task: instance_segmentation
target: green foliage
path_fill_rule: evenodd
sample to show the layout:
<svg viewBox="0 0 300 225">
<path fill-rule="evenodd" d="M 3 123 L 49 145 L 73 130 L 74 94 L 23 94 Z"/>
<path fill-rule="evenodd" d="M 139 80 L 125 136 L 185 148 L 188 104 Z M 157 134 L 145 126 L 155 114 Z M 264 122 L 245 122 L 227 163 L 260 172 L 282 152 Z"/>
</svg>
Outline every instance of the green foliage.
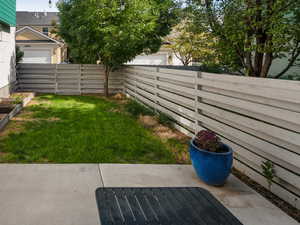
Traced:
<svg viewBox="0 0 300 225">
<path fill-rule="evenodd" d="M 284 76 L 280 77 L 281 79 L 290 80 L 295 80 L 300 81 L 300 74 L 285 74 Z"/>
<path fill-rule="evenodd" d="M 14 97 L 13 98 L 13 104 L 19 104 L 23 103 L 23 97 L 21 96 L 16 96 Z"/>
<path fill-rule="evenodd" d="M 141 115 L 148 115 L 153 116 L 155 115 L 154 111 L 147 107 L 134 100 L 130 100 L 126 103 L 125 108 L 125 110 L 130 114 L 136 118 L 137 118 Z"/>
<path fill-rule="evenodd" d="M 16 46 L 16 64 L 18 64 L 22 59 L 24 55 L 24 52 L 20 50 L 20 47 L 18 46 Z"/>
<path fill-rule="evenodd" d="M 263 170 L 263 174 L 266 178 L 268 183 L 269 190 L 271 188 L 272 184 L 272 183 L 277 176 L 276 175 L 274 168 L 274 164 L 270 161 L 269 160 L 264 162 L 263 162 L 261 166 Z"/>
<path fill-rule="evenodd" d="M 215 41 L 213 37 L 210 33 L 206 32 L 206 33 L 202 32 L 202 33 L 197 32 L 194 25 L 191 21 L 187 19 L 183 19 L 182 21 L 173 28 L 172 33 L 165 39 L 170 43 L 166 47 L 170 48 L 174 53 L 177 58 L 181 61 L 183 65 L 187 66 L 192 62 L 199 62 L 204 65 L 215 64 L 217 63 L 217 56 L 213 47 L 215 45 Z"/>
<path fill-rule="evenodd" d="M 119 111 L 119 106 L 116 104 L 107 100 L 96 97 L 88 96 L 65 96 L 43 95 L 34 99 L 40 104 L 28 106 L 24 109 L 26 113 L 22 113 L 18 116 L 26 118 L 17 128 L 18 121 L 12 121 L 10 127 L 15 127 L 17 131 L 7 136 L 0 136 L 0 147 L 2 154 L 0 154 L 0 162 L 22 162 L 26 163 L 37 162 L 70 163 L 175 163 L 176 161 L 172 153 L 170 148 L 157 137 L 153 135 L 151 131 L 146 129 L 135 119 L 128 115 Z"/>
<path fill-rule="evenodd" d="M 175 6 L 171 0 L 125 0 L 125 8 L 121 9 L 121 0 L 64 0 L 58 4 L 60 23 L 58 33 L 68 45 L 72 58 L 75 63 L 92 63 L 101 62 L 105 67 L 107 78 L 110 72 L 124 63 L 132 60 L 138 55 L 142 53 L 150 54 L 158 51 L 162 43 L 162 37 L 168 35 L 175 20 L 175 15 L 173 10 Z M 108 94 L 107 86 L 105 86 L 106 94 Z"/>
<path fill-rule="evenodd" d="M 288 0 L 269 1 L 223 0 L 193 0 L 193 5 L 194 15 L 193 20 L 200 30 L 206 32 L 210 32 L 218 40 L 216 48 L 221 63 L 226 67 L 231 68 L 249 76 L 263 77 L 267 77 L 273 61 L 278 58 L 287 57 L 289 62 L 278 74 L 274 74 L 275 79 L 287 73 L 288 69 L 297 63 L 297 59 L 300 54 L 300 1 Z"/>
<path fill-rule="evenodd" d="M 169 116 L 165 114 L 160 112 L 157 116 L 158 122 L 163 125 L 172 128 L 174 127 L 174 120 Z"/>
</svg>

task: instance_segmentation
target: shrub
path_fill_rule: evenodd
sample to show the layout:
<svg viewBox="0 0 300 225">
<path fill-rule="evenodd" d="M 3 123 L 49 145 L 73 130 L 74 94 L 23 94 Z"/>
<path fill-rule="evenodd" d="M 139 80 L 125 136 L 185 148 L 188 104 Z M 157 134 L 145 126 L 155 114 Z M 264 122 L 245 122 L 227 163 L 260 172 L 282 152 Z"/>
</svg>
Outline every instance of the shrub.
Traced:
<svg viewBox="0 0 300 225">
<path fill-rule="evenodd" d="M 153 116 L 155 115 L 154 111 L 137 102 L 138 101 L 130 100 L 125 106 L 125 110 L 132 115 L 132 116 L 137 117 L 140 115 L 148 115 Z"/>
<path fill-rule="evenodd" d="M 24 53 L 25 52 L 21 51 L 19 46 L 16 46 L 16 64 L 19 64 L 22 59 L 23 59 Z"/>
<path fill-rule="evenodd" d="M 13 104 L 22 104 L 23 102 L 23 97 L 21 96 L 15 96 L 17 97 L 13 97 Z"/>
<path fill-rule="evenodd" d="M 167 115 L 163 113 L 159 113 L 157 117 L 159 123 L 166 126 L 173 128 L 174 126 L 174 121 Z"/>
<path fill-rule="evenodd" d="M 198 148 L 212 152 L 223 152 L 226 151 L 222 148 L 222 144 L 220 139 L 214 132 L 206 130 L 201 130 L 203 131 L 198 132 L 195 138 L 194 143 Z"/>
</svg>

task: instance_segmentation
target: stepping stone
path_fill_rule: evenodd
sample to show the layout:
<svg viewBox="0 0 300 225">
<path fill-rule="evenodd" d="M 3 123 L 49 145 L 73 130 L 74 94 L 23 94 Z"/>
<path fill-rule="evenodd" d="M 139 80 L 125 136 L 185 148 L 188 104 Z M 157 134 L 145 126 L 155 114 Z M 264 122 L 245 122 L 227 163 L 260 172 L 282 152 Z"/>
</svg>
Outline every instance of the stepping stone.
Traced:
<svg viewBox="0 0 300 225">
<path fill-rule="evenodd" d="M 102 225 L 187 225 L 242 225 L 242 223 L 212 195 L 206 190 L 202 188 L 168 188 L 98 188 L 96 191 L 96 197 L 100 219 Z"/>
</svg>

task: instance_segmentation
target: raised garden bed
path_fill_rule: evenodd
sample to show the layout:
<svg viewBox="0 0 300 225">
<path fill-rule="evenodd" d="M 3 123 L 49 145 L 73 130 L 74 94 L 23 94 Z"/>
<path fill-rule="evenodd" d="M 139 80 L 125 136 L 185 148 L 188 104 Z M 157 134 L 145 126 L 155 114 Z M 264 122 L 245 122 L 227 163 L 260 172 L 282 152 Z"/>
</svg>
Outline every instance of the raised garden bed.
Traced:
<svg viewBox="0 0 300 225">
<path fill-rule="evenodd" d="M 0 103 L 0 131 L 4 128 L 11 118 L 12 118 L 21 111 L 23 107 L 27 105 L 34 96 L 34 94 L 32 93 L 25 93 L 27 94 L 22 93 L 18 93 L 14 95 L 13 94 L 12 98 L 8 98 L 2 99 L 2 101 Z M 14 97 L 17 96 L 16 98 Z"/>
</svg>

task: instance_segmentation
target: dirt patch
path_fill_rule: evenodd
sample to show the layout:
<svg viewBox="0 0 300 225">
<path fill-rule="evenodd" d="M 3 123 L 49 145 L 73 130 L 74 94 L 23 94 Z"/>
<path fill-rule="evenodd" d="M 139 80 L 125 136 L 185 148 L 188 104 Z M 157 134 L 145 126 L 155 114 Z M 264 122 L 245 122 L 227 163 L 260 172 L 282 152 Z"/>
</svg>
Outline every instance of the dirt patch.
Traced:
<svg viewBox="0 0 300 225">
<path fill-rule="evenodd" d="M 45 104 L 49 104 L 50 106 L 51 102 L 47 100 L 36 100 L 34 99 L 32 100 L 28 103 L 26 107 L 28 106 L 32 106 Z"/>
<path fill-rule="evenodd" d="M 32 121 L 35 120 L 31 117 L 33 117 L 33 112 L 31 111 L 25 110 L 24 109 L 21 113 L 16 116 L 12 118 L 11 117 L 11 121 Z"/>
<path fill-rule="evenodd" d="M 0 152 L 0 158 L 4 157 L 10 153 L 4 152 Z"/>
<path fill-rule="evenodd" d="M 13 97 L 20 97 L 24 98 L 28 97 L 33 93 L 25 92 L 17 92 L 15 93 L 14 93 L 10 96 Z"/>
<path fill-rule="evenodd" d="M 25 124 L 28 122 L 40 122 L 44 121 L 53 122 L 58 121 L 61 119 L 56 117 L 44 118 L 33 118 L 33 114 L 35 113 L 26 109 L 16 116 L 12 118 L 11 119 L 4 129 L 1 131 L 0 132 L 0 137 L 3 138 L 9 135 L 10 134 L 17 133 L 21 133 L 25 128 Z"/>
<path fill-rule="evenodd" d="M 176 130 L 172 128 L 160 124 L 155 116 L 151 116 L 145 115 L 146 116 L 140 115 L 138 120 L 139 120 L 140 124 L 141 122 L 145 127 L 149 128 L 153 128 L 152 129 L 156 135 L 163 139 L 172 139 L 174 138 L 180 140 L 184 140 L 188 137 L 187 136 Z"/>
<path fill-rule="evenodd" d="M 23 131 L 24 129 L 24 127 L 25 121 L 10 121 L 5 128 L 1 131 L 0 132 L 0 138 L 2 138 L 8 136 L 10 134 L 15 133 L 19 133 Z"/>
<path fill-rule="evenodd" d="M 138 121 L 144 125 L 144 126 L 148 128 L 152 128 L 159 125 L 159 124 L 156 118 L 152 116 L 145 115 L 144 117 L 144 115 L 140 115 L 138 120 L 140 120 Z"/>
<path fill-rule="evenodd" d="M 28 106 L 39 105 L 40 103 L 41 102 L 34 99 L 30 101 L 27 105 Z"/>
<path fill-rule="evenodd" d="M 160 124 L 153 128 L 154 133 L 158 136 L 163 139 L 176 139 L 180 141 L 185 141 L 189 140 L 189 137 L 188 137 L 182 133 L 177 130 L 164 126 Z"/>
<path fill-rule="evenodd" d="M 174 130 L 168 127 L 164 126 L 160 124 L 156 126 L 153 129 L 154 133 L 158 136 L 163 139 L 168 139 L 177 138 L 177 135 L 175 131 L 174 133 Z"/>
<path fill-rule="evenodd" d="M 2 114 L 1 112 L 0 116 L 0 120 L 6 117 L 8 115 L 3 113 L 4 114 Z"/>
<path fill-rule="evenodd" d="M 179 163 L 188 163 L 189 161 L 188 146 L 188 141 L 190 138 L 184 134 L 179 131 L 167 126 L 165 126 L 159 123 L 157 117 L 155 116 L 144 115 L 140 115 L 138 121 L 145 127 L 149 129 L 158 137 L 164 142 L 167 144 L 169 148 L 172 152 L 178 164 Z"/>
<path fill-rule="evenodd" d="M 111 97 L 111 98 L 115 100 L 122 100 L 126 99 L 126 96 L 122 93 L 118 93 L 114 95 Z"/>
</svg>

